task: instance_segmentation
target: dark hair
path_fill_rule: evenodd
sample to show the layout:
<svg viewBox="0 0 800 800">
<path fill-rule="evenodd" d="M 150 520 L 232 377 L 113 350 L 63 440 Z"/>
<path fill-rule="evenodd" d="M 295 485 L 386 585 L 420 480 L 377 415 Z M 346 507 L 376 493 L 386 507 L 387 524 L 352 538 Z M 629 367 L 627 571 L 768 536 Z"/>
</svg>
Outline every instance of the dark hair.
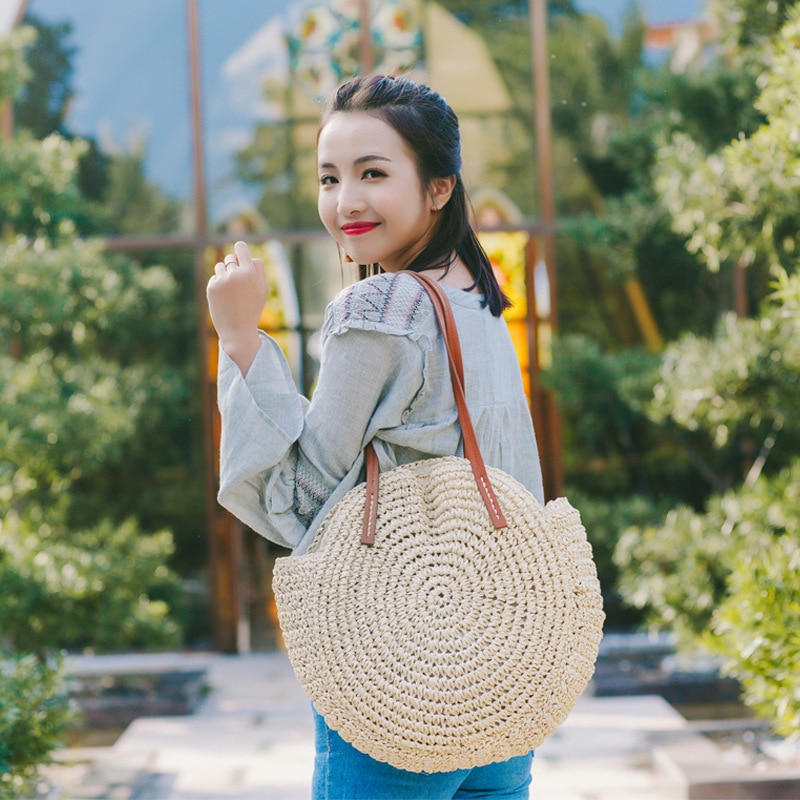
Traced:
<svg viewBox="0 0 800 800">
<path fill-rule="evenodd" d="M 408 266 L 409 270 L 420 271 L 451 266 L 454 252 L 464 262 L 484 296 L 484 303 L 496 317 L 511 303 L 501 290 L 488 258 L 470 224 L 468 200 L 460 173 L 462 164 L 459 126 L 457 116 L 443 98 L 429 87 L 402 76 L 367 75 L 357 77 L 341 85 L 333 94 L 322 117 L 321 127 L 337 112 L 366 112 L 377 116 L 399 133 L 415 156 L 420 180 L 426 190 L 434 179 L 455 176 L 455 187 L 449 200 L 442 210 L 430 240 Z"/>
</svg>

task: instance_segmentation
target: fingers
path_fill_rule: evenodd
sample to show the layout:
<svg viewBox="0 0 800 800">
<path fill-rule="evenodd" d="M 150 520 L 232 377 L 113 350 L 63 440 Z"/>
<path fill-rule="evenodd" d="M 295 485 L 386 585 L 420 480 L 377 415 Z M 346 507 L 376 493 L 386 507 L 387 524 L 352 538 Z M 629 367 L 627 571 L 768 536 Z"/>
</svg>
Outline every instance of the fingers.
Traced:
<svg viewBox="0 0 800 800">
<path fill-rule="evenodd" d="M 238 240 L 234 245 L 234 251 L 235 257 L 239 265 L 245 267 L 253 267 L 253 262 L 248 245 L 244 242 Z"/>
<path fill-rule="evenodd" d="M 225 256 L 224 261 L 218 261 L 214 266 L 214 273 L 211 277 L 211 279 L 223 277 L 227 273 L 236 268 L 237 264 L 235 256 L 229 254 Z"/>
<path fill-rule="evenodd" d="M 240 268 L 250 269 L 254 278 L 256 286 L 258 287 L 259 292 L 266 293 L 268 290 L 268 284 L 264 268 L 264 264 L 262 258 L 252 258 L 248 245 L 244 242 L 238 240 L 234 245 L 234 252 Z"/>
<path fill-rule="evenodd" d="M 222 277 L 227 273 L 239 267 L 240 261 L 236 254 L 229 253 L 224 256 L 222 260 L 217 262 L 214 266 L 214 273 L 211 277 L 211 280 Z M 249 257 L 249 249 L 245 243 L 240 242 L 236 245 L 241 245 L 240 251 L 247 260 L 253 262 Z M 235 244 L 234 250 L 237 249 Z"/>
<path fill-rule="evenodd" d="M 241 270 L 245 273 L 249 271 L 255 276 L 256 281 L 259 286 L 266 285 L 266 278 L 263 260 L 259 258 L 252 258 L 248 245 L 244 242 L 238 240 L 234 245 L 234 253 L 229 253 L 224 256 L 223 260 L 216 263 L 214 267 L 214 274 L 210 277 L 211 281 L 222 278 L 231 273 Z"/>
</svg>

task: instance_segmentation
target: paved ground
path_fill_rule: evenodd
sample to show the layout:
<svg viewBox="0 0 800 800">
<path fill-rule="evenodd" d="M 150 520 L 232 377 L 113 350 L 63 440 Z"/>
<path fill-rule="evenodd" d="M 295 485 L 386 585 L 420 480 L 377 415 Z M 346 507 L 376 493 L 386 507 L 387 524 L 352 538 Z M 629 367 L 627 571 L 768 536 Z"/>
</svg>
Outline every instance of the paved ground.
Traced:
<svg viewBox="0 0 800 800">
<path fill-rule="evenodd" d="M 48 800 L 307 800 L 313 759 L 313 735 L 310 708 L 283 652 L 240 656 L 193 654 L 167 656 L 185 669 L 206 667 L 211 691 L 195 714 L 181 717 L 141 718 L 133 722 L 112 747 L 65 750 L 57 753 L 58 763 L 46 773 L 52 784 Z M 562 728 L 538 749 L 534 763 L 533 800 L 676 800 L 677 796 L 651 766 L 648 734 L 679 729 L 683 718 L 658 697 L 595 698 L 584 695 Z"/>
</svg>

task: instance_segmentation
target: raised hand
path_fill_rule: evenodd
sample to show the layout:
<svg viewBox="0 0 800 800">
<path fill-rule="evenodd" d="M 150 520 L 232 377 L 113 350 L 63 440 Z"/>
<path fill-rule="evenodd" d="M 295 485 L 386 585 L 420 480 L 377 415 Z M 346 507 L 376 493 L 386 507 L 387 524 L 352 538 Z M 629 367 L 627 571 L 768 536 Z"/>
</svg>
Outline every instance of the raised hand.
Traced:
<svg viewBox="0 0 800 800">
<path fill-rule="evenodd" d="M 223 261 L 216 264 L 206 291 L 212 321 L 217 331 L 222 347 L 246 376 L 259 348 L 258 324 L 268 293 L 268 286 L 262 260 L 252 258 L 247 243 L 237 242 L 234 246 L 234 253 L 226 255 Z"/>
</svg>

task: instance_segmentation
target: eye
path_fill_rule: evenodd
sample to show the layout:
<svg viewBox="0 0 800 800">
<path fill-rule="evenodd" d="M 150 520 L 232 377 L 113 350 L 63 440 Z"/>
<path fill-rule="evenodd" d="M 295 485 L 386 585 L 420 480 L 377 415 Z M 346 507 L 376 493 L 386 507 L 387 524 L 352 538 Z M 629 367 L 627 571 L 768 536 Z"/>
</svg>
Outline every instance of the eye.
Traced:
<svg viewBox="0 0 800 800">
<path fill-rule="evenodd" d="M 375 168 L 371 168 L 364 171 L 363 177 L 369 179 L 374 179 L 384 177 L 386 176 L 386 173 L 378 169 Z"/>
<path fill-rule="evenodd" d="M 330 175 L 324 175 L 319 178 L 320 185 L 325 186 L 332 185 L 338 182 L 334 176 Z"/>
</svg>

